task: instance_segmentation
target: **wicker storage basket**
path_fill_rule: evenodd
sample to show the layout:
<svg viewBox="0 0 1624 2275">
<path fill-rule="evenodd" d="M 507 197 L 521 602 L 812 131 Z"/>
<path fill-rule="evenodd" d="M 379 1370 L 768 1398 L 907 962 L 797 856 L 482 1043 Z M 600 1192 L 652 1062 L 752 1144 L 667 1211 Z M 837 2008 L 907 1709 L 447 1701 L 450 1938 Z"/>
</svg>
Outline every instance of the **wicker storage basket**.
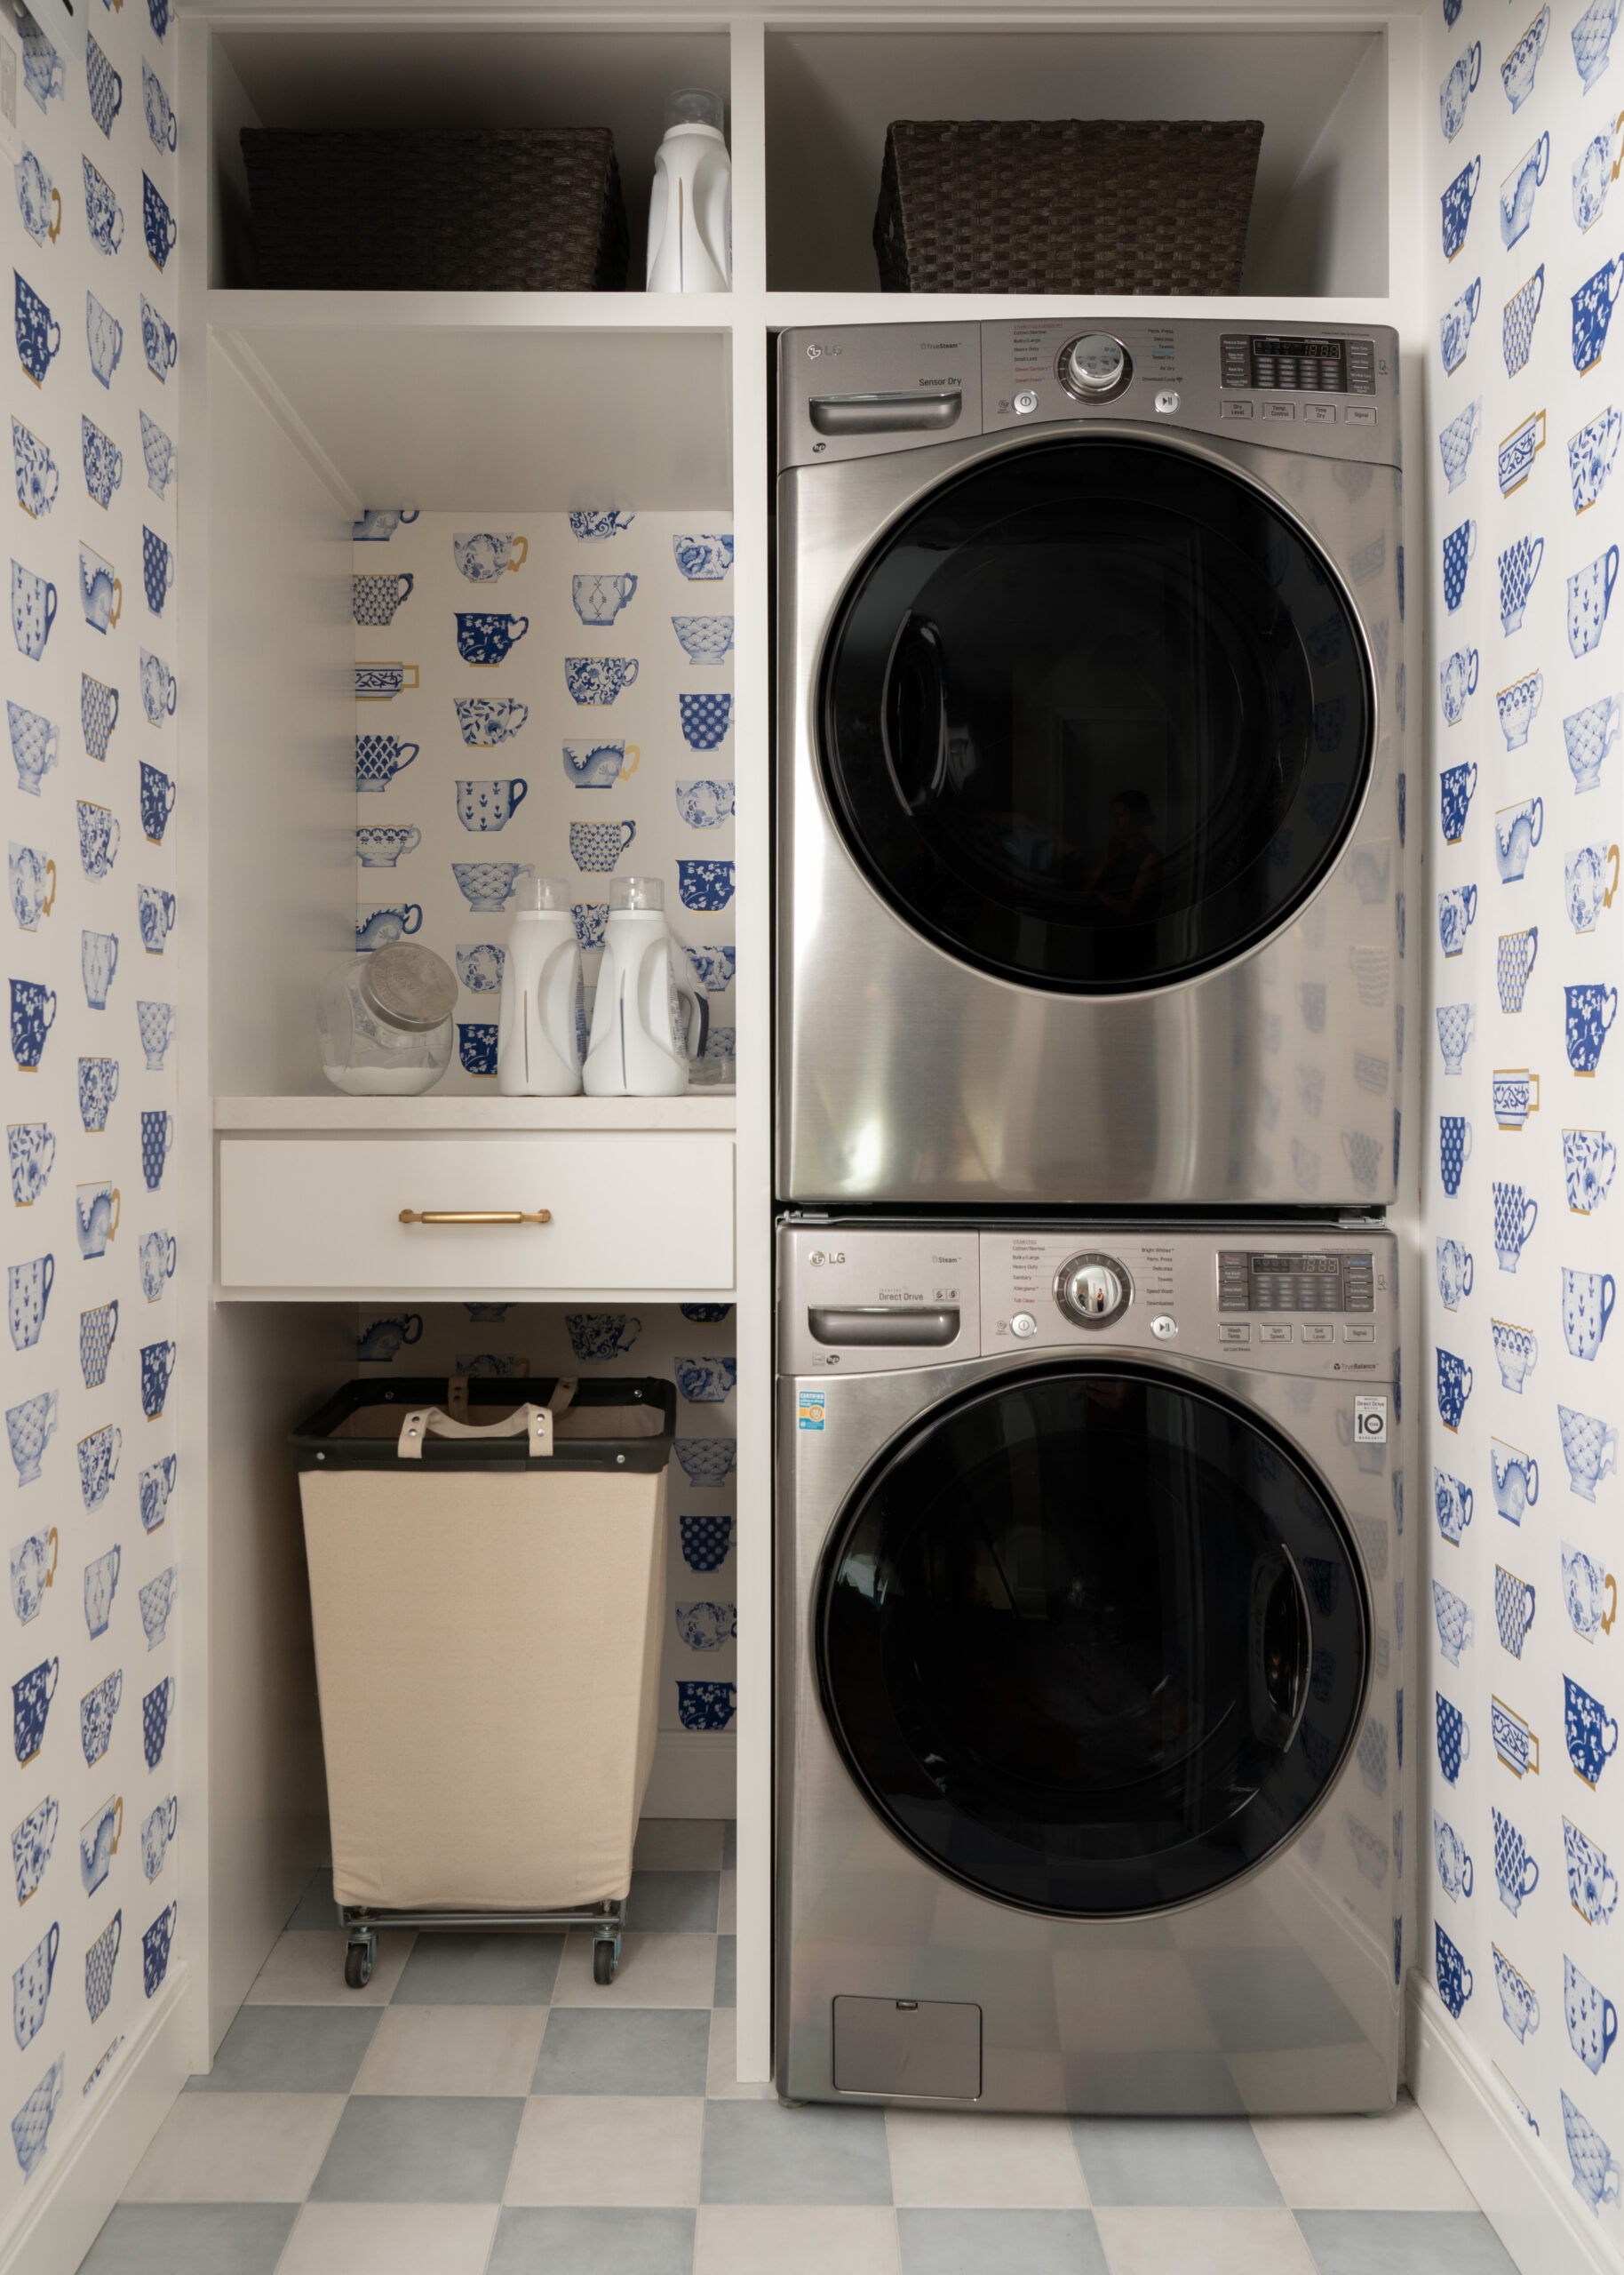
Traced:
<svg viewBox="0 0 1624 2275">
<path fill-rule="evenodd" d="M 258 245 L 260 283 L 272 289 L 589 291 L 625 288 L 630 243 L 612 135 L 607 128 L 579 129 L 349 131 L 247 130 L 241 135 Z"/>
<path fill-rule="evenodd" d="M 883 289 L 888 291 L 1081 292 L 1095 294 L 1232 294 L 1239 290 L 1262 125 L 1258 121 L 902 121 L 888 126 L 873 238 Z"/>
</svg>

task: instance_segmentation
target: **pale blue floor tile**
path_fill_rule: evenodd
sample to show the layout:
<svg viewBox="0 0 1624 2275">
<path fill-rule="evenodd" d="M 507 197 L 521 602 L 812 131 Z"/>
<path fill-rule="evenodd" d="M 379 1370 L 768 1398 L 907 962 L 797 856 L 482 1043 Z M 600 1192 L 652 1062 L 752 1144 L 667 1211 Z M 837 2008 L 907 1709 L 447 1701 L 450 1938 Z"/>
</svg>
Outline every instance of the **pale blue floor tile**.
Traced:
<svg viewBox="0 0 1624 2275">
<path fill-rule="evenodd" d="M 1280 2192 L 1248 2123 L 1243 2119 L 1073 2119 L 1072 2129 L 1092 2203 L 1100 2207 L 1256 2207 L 1281 2205 Z"/>
<path fill-rule="evenodd" d="M 211 2073 L 192 2076 L 185 2090 L 196 2093 L 249 2092 L 348 2093 L 382 2015 L 379 2008 L 265 2005 L 241 2008 L 220 2046 Z"/>
<path fill-rule="evenodd" d="M 876 2108 L 784 2107 L 776 2102 L 712 2100 L 706 2105 L 701 2200 L 705 2203 L 808 2205 L 884 2205 L 893 2201 L 883 2113 Z"/>
<path fill-rule="evenodd" d="M 1067 2209 L 982 2209 L 905 2208 L 897 2212 L 902 2275 L 1109 2275 L 1108 2264 L 1090 2212 Z"/>
<path fill-rule="evenodd" d="M 393 1998 L 394 2003 L 435 2005 L 548 2005 L 566 1940 L 561 1933 L 516 1931 L 484 1933 L 419 1932 Z"/>
<path fill-rule="evenodd" d="M 599 2010 L 560 2008 L 550 2010 L 531 2090 L 537 2095 L 704 2095 L 711 2024 L 708 2009 L 640 2009 Z"/>
<path fill-rule="evenodd" d="M 691 2275 L 696 2216 L 692 2209 L 597 2207 L 507 2207 L 502 2213 L 486 2275 Z"/>
<path fill-rule="evenodd" d="M 635 1932 L 692 1931 L 714 1932 L 718 1916 L 720 1872 L 699 1871 L 633 1872 L 628 1902 L 629 1924 Z"/>
<path fill-rule="evenodd" d="M 1482 2212 L 1425 2210 L 1298 2211 L 1296 2220 L 1321 2275 L 1517 2275 L 1517 2266 Z"/>
<path fill-rule="evenodd" d="M 312 2201 L 496 2203 L 502 2199 L 524 2104 L 519 2097 L 351 2095 L 311 2191 Z"/>
<path fill-rule="evenodd" d="M 723 1935 L 717 1937 L 716 1974 L 712 2003 L 715 2008 L 731 2009 L 736 2006 L 736 1937 L 732 1935 Z"/>
<path fill-rule="evenodd" d="M 80 2275 L 273 2275 L 300 2207 L 296 2204 L 126 2204 L 116 2205 L 80 2267 Z"/>
</svg>

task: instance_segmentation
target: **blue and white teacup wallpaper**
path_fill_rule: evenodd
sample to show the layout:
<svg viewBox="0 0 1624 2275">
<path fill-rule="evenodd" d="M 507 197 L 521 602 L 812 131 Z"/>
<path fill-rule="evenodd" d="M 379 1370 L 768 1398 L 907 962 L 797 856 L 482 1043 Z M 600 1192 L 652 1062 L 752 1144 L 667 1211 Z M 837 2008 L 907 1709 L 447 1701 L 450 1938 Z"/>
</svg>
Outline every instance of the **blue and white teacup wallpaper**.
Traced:
<svg viewBox="0 0 1624 2275">
<path fill-rule="evenodd" d="M 667 924 L 710 1008 L 709 1043 L 689 1074 L 692 1088 L 731 1088 L 735 1080 L 732 667 L 734 549 L 729 508 L 656 514 L 604 506 L 557 514 L 431 513 L 370 507 L 354 530 L 357 945 L 366 951 L 409 935 L 434 948 L 458 974 L 458 1048 L 445 1086 L 494 1089 L 501 961 L 520 878 L 531 872 L 571 882 L 590 1017 L 613 877 L 634 874 L 663 879 Z"/>
<path fill-rule="evenodd" d="M 187 923 L 175 893 L 176 558 L 176 51 L 167 6 L 94 8 L 83 62 L 67 60 L 23 14 L 20 145 L 4 242 L 12 276 L 15 355 L 4 393 L 13 457 L 9 551 L 12 643 L 4 677 L 11 759 L 3 789 L 8 857 L 6 1148 L 7 1440 L 0 1569 L 8 1577 L 12 1743 L 9 1812 L 12 1876 L 0 1904 L 0 1965 L 13 1969 L 13 2044 L 0 2050 L 0 2104 L 15 2153 L 0 2170 L 0 2231 L 26 2207 L 30 2180 L 62 2157 L 107 2079 L 137 2047 L 171 1968 L 179 1808 L 172 1711 L 179 1578 L 175 1343 L 175 971 Z M 162 1809 L 166 1840 L 143 1847 L 141 1826 Z"/>
<path fill-rule="evenodd" d="M 1614 196 L 1624 60 L 1618 0 L 1562 0 L 1508 14 L 1502 0 L 1428 0 L 1427 50 L 1441 106 L 1431 135 L 1429 354 L 1419 427 L 1428 457 L 1434 545 L 1429 600 L 1435 672 L 1426 842 L 1438 931 L 1430 944 L 1423 1207 L 1429 1353 L 1424 1553 L 1437 1616 L 1429 1633 L 1422 1809 L 1436 1829 L 1420 1960 L 1517 2125 L 1620 2247 L 1624 2061 L 1612 2062 L 1624 1989 L 1624 1774 L 1614 1762 L 1624 1700 L 1624 1648 L 1614 1628 L 1624 1516 L 1619 1462 L 1624 1329 L 1612 1317 L 1624 1258 L 1624 1186 L 1614 1186 L 1624 1114 L 1624 1038 L 1612 1039 L 1624 969 L 1618 848 L 1624 838 L 1624 609 L 1616 591 L 1624 529 L 1624 331 L 1609 331 L 1624 263 L 1624 193 Z"/>
<path fill-rule="evenodd" d="M 363 1377 L 479 1375 L 510 1377 L 660 1377 L 676 1384 L 676 1444 L 667 1479 L 668 1592 L 660 1694 L 660 1727 L 668 1732 L 719 1733 L 734 1728 L 736 1703 L 736 1315 L 731 1304 L 654 1305 L 599 1310 L 490 1302 L 362 1307 L 356 1314 L 357 1373 Z"/>
<path fill-rule="evenodd" d="M 187 933 L 175 891 L 175 488 L 178 484 L 175 304 L 175 38 L 163 4 L 93 11 L 84 62 L 67 60 L 24 12 L 20 144 L 6 228 L 16 354 L 4 395 L 12 435 L 12 649 L 4 678 L 12 759 L 4 783 L 12 1063 L 7 1078 L 7 1471 L 0 1481 L 12 1640 L 12 1880 L 0 1902 L 0 1964 L 13 1969 L 13 2043 L 0 2052 L 0 2112 L 11 2124 L 13 2155 L 0 2170 L 0 2231 L 21 2215 L 33 2176 L 63 2157 L 99 2093 L 138 2045 L 172 1967 L 179 1822 L 172 1712 L 179 1568 L 175 1428 L 175 963 Z M 162 1810 L 163 1844 L 143 1843 L 140 1828 Z"/>
</svg>

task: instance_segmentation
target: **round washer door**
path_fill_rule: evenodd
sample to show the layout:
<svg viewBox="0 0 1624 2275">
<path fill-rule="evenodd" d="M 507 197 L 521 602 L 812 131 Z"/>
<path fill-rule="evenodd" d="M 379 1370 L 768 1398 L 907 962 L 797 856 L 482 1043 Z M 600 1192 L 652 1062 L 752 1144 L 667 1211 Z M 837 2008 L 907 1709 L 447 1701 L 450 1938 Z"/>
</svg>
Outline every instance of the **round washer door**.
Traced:
<svg viewBox="0 0 1624 2275">
<path fill-rule="evenodd" d="M 1356 1736 L 1365 1687 L 1369 1616 L 1358 1558 L 1318 1481 L 1265 1427 L 1228 1401 L 1156 1368 L 1103 1362 L 1022 1371 L 935 1409 L 875 1464 L 842 1513 L 819 1573 L 815 1643 L 823 1704 L 846 1765 L 883 1820 L 931 1865 L 978 1893 L 1029 1911 L 1080 1919 L 1147 1913 L 1190 1902 L 1251 1869 L 1291 1836 L 1315 1806 Z"/>
<path fill-rule="evenodd" d="M 818 735 L 824 778 L 842 835 L 874 885 L 910 926 L 977 970 L 1047 990 L 1101 994 L 1173 986 L 1230 960 L 1287 922 L 1336 858 L 1363 798 L 1373 746 L 1374 699 L 1361 631 L 1325 558 L 1285 507 L 1211 459 L 1168 445 L 1087 435 L 1027 444 L 943 483 L 887 535 L 854 578 L 825 653 Z"/>
</svg>

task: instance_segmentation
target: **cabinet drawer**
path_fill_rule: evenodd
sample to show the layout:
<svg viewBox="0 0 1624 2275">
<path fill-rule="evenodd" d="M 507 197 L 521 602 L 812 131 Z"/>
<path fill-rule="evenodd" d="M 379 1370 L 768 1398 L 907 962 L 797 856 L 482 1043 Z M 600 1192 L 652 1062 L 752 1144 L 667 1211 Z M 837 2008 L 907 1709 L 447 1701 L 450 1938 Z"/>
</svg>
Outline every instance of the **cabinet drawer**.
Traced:
<svg viewBox="0 0 1624 2275">
<path fill-rule="evenodd" d="M 730 1135 L 665 1133 L 580 1136 L 222 1138 L 219 1144 L 219 1278 L 222 1288 L 423 1292 L 443 1289 L 682 1291 L 731 1289 L 734 1277 L 734 1142 Z M 545 1210 L 552 1221 L 539 1225 L 402 1224 L 401 1210 Z"/>
</svg>

